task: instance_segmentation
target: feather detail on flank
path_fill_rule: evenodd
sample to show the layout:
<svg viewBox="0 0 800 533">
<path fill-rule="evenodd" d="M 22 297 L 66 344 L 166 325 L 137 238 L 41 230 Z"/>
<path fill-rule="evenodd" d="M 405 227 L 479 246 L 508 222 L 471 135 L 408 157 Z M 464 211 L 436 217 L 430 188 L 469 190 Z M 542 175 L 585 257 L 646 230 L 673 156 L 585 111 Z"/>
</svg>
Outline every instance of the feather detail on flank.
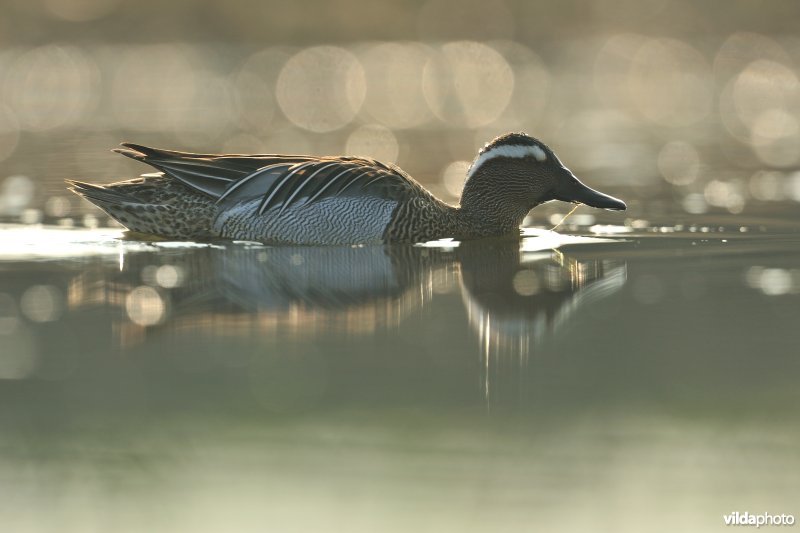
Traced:
<svg viewBox="0 0 800 533">
<path fill-rule="evenodd" d="M 531 156 L 540 162 L 544 162 L 547 158 L 545 151 L 540 147 L 536 145 L 499 145 L 488 149 L 479 154 L 468 170 L 467 177 L 471 177 L 481 165 L 488 161 L 497 157 L 501 157 L 522 158 Z"/>
<path fill-rule="evenodd" d="M 311 161 L 304 163 L 299 163 L 289 169 L 290 170 L 273 188 L 269 195 L 263 199 L 258 209 L 258 214 L 263 214 L 270 206 L 270 202 L 280 190 L 282 186 L 290 180 L 292 176 L 304 168 L 318 164 L 318 161 Z"/>
<path fill-rule="evenodd" d="M 281 167 L 291 168 L 300 163 L 277 163 L 279 164 L 274 164 L 263 167 L 233 183 L 216 199 L 215 203 L 218 204 L 222 203 L 225 199 L 238 189 L 250 181 Z"/>
</svg>

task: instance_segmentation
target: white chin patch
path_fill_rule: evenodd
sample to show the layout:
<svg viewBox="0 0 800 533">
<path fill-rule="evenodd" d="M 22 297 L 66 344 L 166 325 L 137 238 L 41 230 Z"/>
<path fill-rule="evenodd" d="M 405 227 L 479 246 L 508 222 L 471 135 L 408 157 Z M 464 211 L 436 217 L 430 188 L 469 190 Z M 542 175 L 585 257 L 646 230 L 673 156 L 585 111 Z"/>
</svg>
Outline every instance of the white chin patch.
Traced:
<svg viewBox="0 0 800 533">
<path fill-rule="evenodd" d="M 467 174 L 468 178 L 472 176 L 482 164 L 497 157 L 501 157 L 522 158 L 532 156 L 539 162 L 543 162 L 547 159 L 547 155 L 542 148 L 536 145 L 501 145 L 493 148 L 480 155 L 472 164 Z"/>
</svg>

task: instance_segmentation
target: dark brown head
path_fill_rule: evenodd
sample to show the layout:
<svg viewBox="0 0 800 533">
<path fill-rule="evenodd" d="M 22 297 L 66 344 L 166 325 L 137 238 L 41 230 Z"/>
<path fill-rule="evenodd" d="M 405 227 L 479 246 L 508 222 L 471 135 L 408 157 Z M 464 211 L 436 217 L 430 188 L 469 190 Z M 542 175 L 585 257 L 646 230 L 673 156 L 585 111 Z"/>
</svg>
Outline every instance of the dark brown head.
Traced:
<svg viewBox="0 0 800 533">
<path fill-rule="evenodd" d="M 540 141 L 524 133 L 508 133 L 493 140 L 481 150 L 469 169 L 462 194 L 461 208 L 469 212 L 480 213 L 482 217 L 497 218 L 497 223 L 505 225 L 513 224 L 512 219 L 518 225 L 529 211 L 536 206 L 547 201 L 556 200 L 582 204 L 603 209 L 623 210 L 627 207 L 622 201 L 594 190 L 581 183 L 562 163 L 549 147 Z"/>
</svg>

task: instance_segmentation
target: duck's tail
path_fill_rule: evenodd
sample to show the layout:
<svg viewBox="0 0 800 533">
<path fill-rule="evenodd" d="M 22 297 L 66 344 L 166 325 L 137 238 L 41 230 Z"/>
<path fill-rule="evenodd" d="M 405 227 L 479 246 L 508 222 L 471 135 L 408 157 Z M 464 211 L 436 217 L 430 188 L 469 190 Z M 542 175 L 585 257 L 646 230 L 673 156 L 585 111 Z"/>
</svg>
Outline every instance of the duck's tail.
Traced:
<svg viewBox="0 0 800 533">
<path fill-rule="evenodd" d="M 173 180 L 159 175 L 140 178 L 107 185 L 99 185 L 73 180 L 66 180 L 71 191 L 88 200 L 130 230 L 139 233 L 174 239 L 184 239 L 191 240 L 212 238 L 212 224 L 217 210 L 212 201 L 201 195 L 197 194 Z"/>
</svg>

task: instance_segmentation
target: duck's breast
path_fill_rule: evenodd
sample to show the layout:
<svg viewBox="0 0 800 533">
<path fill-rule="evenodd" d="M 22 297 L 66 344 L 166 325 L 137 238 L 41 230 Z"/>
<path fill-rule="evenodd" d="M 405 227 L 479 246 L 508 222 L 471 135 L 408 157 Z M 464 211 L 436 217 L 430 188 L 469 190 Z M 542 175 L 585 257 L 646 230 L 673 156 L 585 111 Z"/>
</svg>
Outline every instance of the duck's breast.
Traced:
<svg viewBox="0 0 800 533">
<path fill-rule="evenodd" d="M 282 209 L 276 206 L 258 214 L 260 199 L 256 198 L 222 209 L 214 222 L 214 230 L 221 237 L 270 243 L 280 243 L 322 245 L 367 244 L 383 243 L 383 235 L 397 205 L 397 200 L 366 196 L 336 196 L 309 203 L 304 202 Z"/>
</svg>

